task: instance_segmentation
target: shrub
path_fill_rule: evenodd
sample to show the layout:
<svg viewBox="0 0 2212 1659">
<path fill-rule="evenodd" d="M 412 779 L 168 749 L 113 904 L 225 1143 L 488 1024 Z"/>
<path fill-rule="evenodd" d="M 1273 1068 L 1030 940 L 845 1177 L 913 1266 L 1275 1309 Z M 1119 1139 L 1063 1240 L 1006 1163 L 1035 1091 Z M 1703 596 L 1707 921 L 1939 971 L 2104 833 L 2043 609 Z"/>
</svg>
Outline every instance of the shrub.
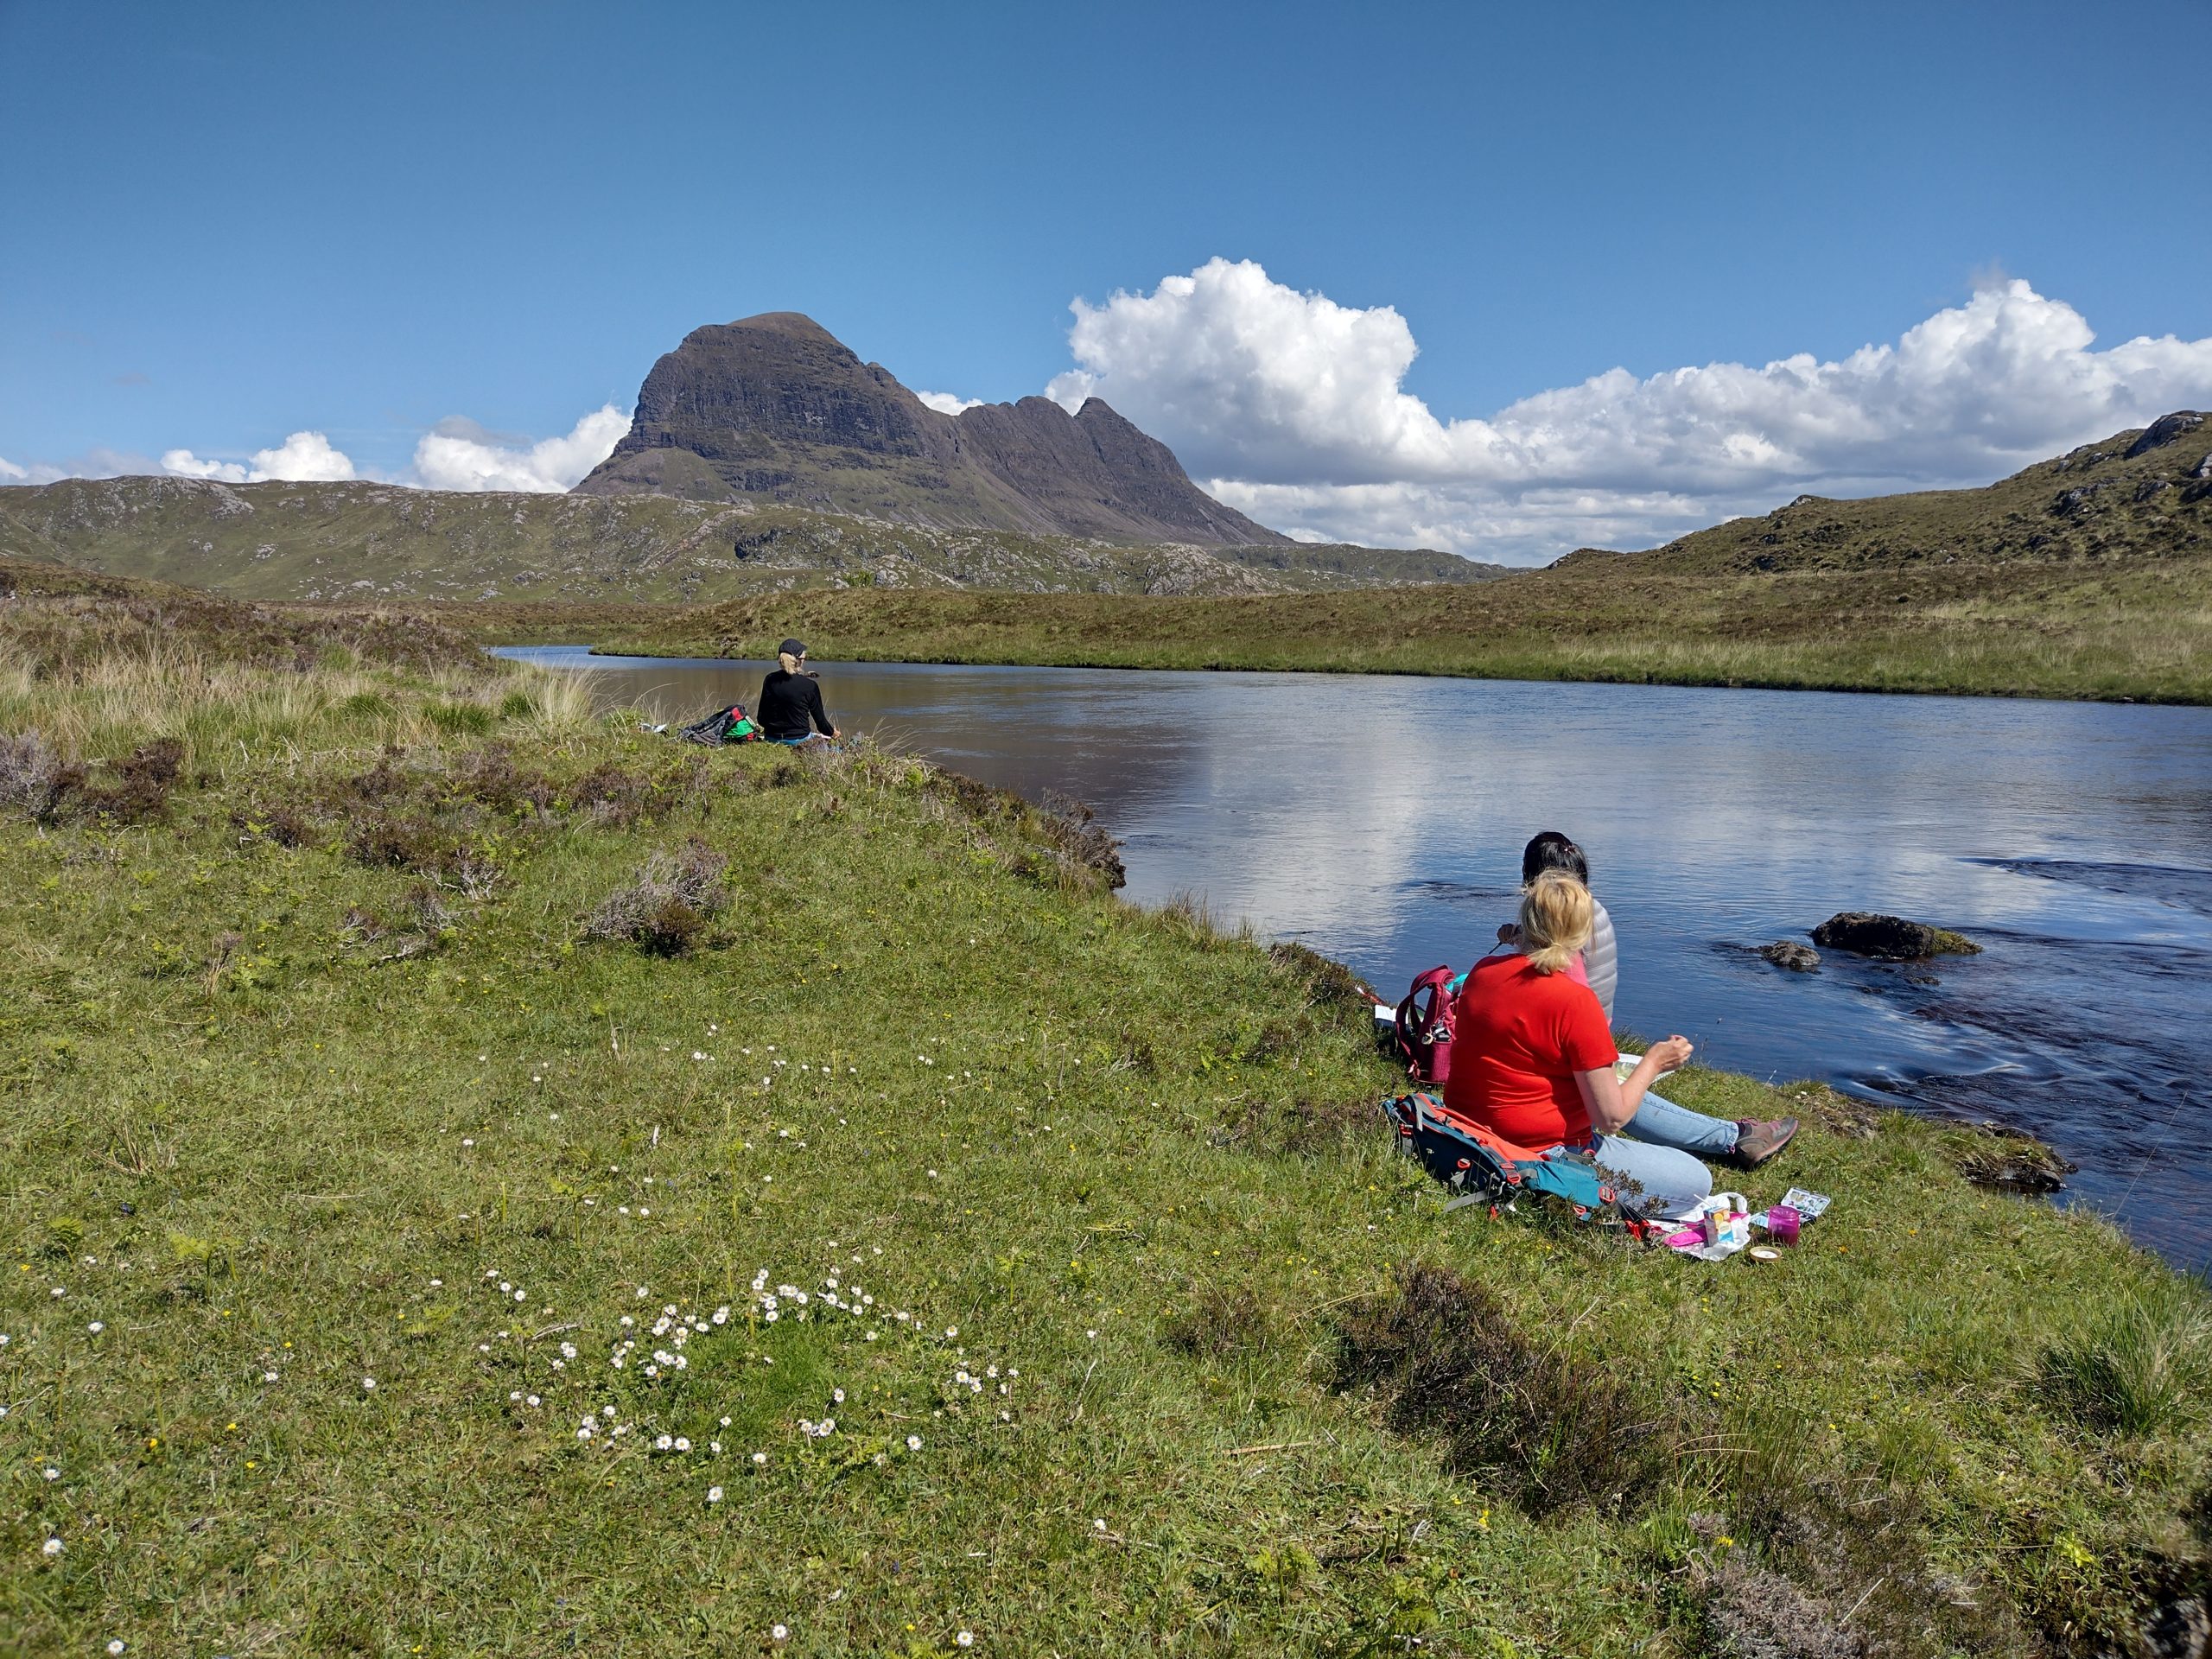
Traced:
<svg viewBox="0 0 2212 1659">
<path fill-rule="evenodd" d="M 36 729 L 0 740 L 0 804 L 39 823 L 54 823 L 70 794 L 83 785 L 83 770 L 65 761 Z"/>
<path fill-rule="evenodd" d="M 520 690 L 511 691 L 502 699 L 499 710 L 499 715 L 502 720 L 524 719 L 534 716 L 539 711 L 536 701 L 526 692 Z"/>
<path fill-rule="evenodd" d="M 314 836 L 314 823 L 297 809 L 286 804 L 257 804 L 232 814 L 232 823 L 249 837 L 261 839 L 285 848 L 296 848 L 308 844 Z"/>
<path fill-rule="evenodd" d="M 368 867 L 403 868 L 423 874 L 438 874 L 449 871 L 460 859 L 460 849 L 426 817 L 379 809 L 364 812 L 353 819 L 347 832 L 346 852 L 356 861 Z"/>
<path fill-rule="evenodd" d="M 511 751 L 505 744 L 494 744 L 474 753 L 461 781 L 461 788 L 480 803 L 504 814 L 521 814 L 532 808 L 543 810 L 550 806 L 556 798 L 556 788 L 545 774 L 517 767 Z"/>
<path fill-rule="evenodd" d="M 571 782 L 563 792 L 563 803 L 572 810 L 589 810 L 597 820 L 622 825 L 646 814 L 648 798 L 653 790 L 650 780 L 611 762 L 604 763 Z"/>
<path fill-rule="evenodd" d="M 136 823 L 160 815 L 165 810 L 168 797 L 181 772 L 185 748 L 180 740 L 162 737 L 142 745 L 123 760 L 109 763 L 116 775 L 113 784 L 85 790 L 82 804 L 86 811 L 118 823 Z"/>
<path fill-rule="evenodd" d="M 692 950 L 707 922 L 726 906 L 728 897 L 721 879 L 729 861 L 694 836 L 679 854 L 656 853 L 649 857 L 634 882 L 607 895 L 587 921 L 583 931 L 586 939 L 632 943 L 650 954 L 676 956 Z"/>
<path fill-rule="evenodd" d="M 1396 1290 L 1356 1302 L 1339 1320 L 1337 1386 L 1377 1385 L 1386 1396 L 1388 1421 L 1400 1431 L 1441 1433 L 1448 1467 L 1459 1473 L 1500 1475 L 1513 1484 L 1524 1507 L 1539 1516 L 1582 1503 L 1618 1510 L 1670 1477 L 1686 1440 L 1674 1414 L 1647 1399 L 1612 1366 L 1601 1368 L 1556 1344 L 1539 1346 L 1518 1331 L 1491 1293 L 1444 1268 L 1418 1263 L 1402 1268 Z"/>
</svg>

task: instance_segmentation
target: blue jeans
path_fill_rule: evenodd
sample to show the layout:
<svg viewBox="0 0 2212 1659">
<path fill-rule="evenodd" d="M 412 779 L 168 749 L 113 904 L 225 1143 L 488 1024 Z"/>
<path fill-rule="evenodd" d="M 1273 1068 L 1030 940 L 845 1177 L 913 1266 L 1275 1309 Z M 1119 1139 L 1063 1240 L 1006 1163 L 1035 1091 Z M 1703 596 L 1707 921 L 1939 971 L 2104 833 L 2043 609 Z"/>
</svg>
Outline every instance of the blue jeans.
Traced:
<svg viewBox="0 0 2212 1659">
<path fill-rule="evenodd" d="M 1670 1217 L 1688 1213 L 1712 1192 L 1713 1178 L 1700 1156 L 1719 1156 L 1733 1150 L 1739 1131 L 1732 1121 L 1713 1119 L 1648 1093 L 1622 1134 L 1599 1135 L 1592 1152 L 1599 1165 L 1632 1181 L 1642 1189 L 1643 1207 L 1659 1216 Z"/>
</svg>

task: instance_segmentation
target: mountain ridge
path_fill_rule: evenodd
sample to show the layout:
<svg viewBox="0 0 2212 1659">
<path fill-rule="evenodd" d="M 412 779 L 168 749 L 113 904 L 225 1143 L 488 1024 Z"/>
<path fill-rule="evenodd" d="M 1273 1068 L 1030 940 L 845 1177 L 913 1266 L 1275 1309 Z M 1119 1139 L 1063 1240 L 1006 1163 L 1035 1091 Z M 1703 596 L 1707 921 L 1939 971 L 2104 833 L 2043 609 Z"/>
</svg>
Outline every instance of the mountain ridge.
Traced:
<svg viewBox="0 0 2212 1659">
<path fill-rule="evenodd" d="M 774 312 L 694 329 L 655 363 L 641 386 L 630 431 L 572 493 L 583 495 L 667 494 L 696 500 L 791 505 L 935 528 L 987 529 L 1203 545 L 1263 545 L 1290 541 L 1200 492 L 1170 450 L 1094 397 L 1072 415 L 1044 397 L 971 406 L 954 416 L 930 408 L 880 364 L 868 363 L 804 313 Z"/>
<path fill-rule="evenodd" d="M 1275 542 L 1249 547 L 1132 543 L 1052 534 L 948 529 L 836 515 L 798 507 L 692 500 L 662 494 L 598 495 L 435 492 L 365 481 L 229 484 L 160 475 L 0 486 L 0 553 L 117 575 L 171 582 L 246 599 L 398 602 L 481 601 L 702 602 L 811 587 L 973 588 L 1031 593 L 1243 594 L 1486 580 L 1503 572 L 1446 554 Z"/>
</svg>

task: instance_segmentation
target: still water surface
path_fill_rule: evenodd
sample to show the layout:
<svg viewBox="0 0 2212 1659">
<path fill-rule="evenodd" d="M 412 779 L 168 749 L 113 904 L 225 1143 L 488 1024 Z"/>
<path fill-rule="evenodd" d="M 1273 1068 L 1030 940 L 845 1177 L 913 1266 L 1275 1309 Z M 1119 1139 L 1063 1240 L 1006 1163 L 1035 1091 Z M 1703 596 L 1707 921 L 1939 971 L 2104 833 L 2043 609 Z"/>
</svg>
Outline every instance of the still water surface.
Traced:
<svg viewBox="0 0 2212 1659">
<path fill-rule="evenodd" d="M 1638 1033 L 1686 1033 L 1711 1065 L 1778 1079 L 1808 1077 L 1935 1112 L 1997 1118 L 2044 1135 L 2082 1166 L 2070 1196 L 2118 1214 L 2139 1238 L 2186 1267 L 2212 1263 L 2212 1139 L 2196 1090 L 2212 1025 L 2212 710 L 2077 703 L 1366 677 L 826 664 L 820 678 L 832 717 L 1033 798 L 1055 789 L 1089 801 L 1123 843 L 1130 900 L 1153 905 L 1185 891 L 1273 936 L 1301 939 L 1393 994 L 1423 968 L 1469 963 L 1513 912 L 1521 845 L 1536 830 L 1562 829 L 1583 844 L 1621 943 L 1618 1024 Z M 1753 953 L 1844 908 L 1888 911 L 1961 929 L 1986 944 L 1982 957 L 1907 966 L 1869 963 L 1828 951 L 1817 976 L 1783 973 Z M 678 721 L 757 692 L 764 664 L 588 657 L 582 647 L 528 647 L 501 653 L 596 672 L 608 697 Z"/>
</svg>

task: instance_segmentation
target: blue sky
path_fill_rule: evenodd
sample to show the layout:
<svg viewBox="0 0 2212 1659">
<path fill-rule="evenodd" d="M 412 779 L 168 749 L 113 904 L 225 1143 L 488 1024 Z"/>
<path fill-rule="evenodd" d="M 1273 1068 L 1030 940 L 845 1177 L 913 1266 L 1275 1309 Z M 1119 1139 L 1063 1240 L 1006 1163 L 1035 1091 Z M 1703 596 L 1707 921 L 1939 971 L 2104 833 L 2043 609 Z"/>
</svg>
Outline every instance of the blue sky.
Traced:
<svg viewBox="0 0 2212 1659">
<path fill-rule="evenodd" d="M 2044 5 L 1117 6 L 99 5 L 0 1 L 0 154 L 10 158 L 0 251 L 0 458 L 26 478 L 190 456 L 233 465 L 311 430 L 365 474 L 410 477 L 423 435 L 442 421 L 465 442 L 521 452 L 608 404 L 625 413 L 651 361 L 693 326 L 772 308 L 804 309 L 915 388 L 990 399 L 1093 388 L 1168 439 L 1228 499 L 1296 530 L 1535 553 L 1586 529 L 1656 535 L 1809 479 L 1834 493 L 1985 476 L 2148 397 L 2212 393 L 2212 193 L 2198 143 L 2212 6 L 2149 1 L 2113 15 Z M 2102 390 L 2024 425 L 2015 411 L 2059 382 L 1983 372 L 1996 413 L 1949 400 L 1916 410 L 1885 445 L 1827 450 L 1748 403 L 1686 416 L 1621 387 L 1561 416 L 1629 440 L 1546 449 L 1516 403 L 1623 368 L 1636 382 L 1684 367 L 1810 356 L 1831 365 L 1977 302 L 1995 296 L 1982 334 L 2093 369 Z M 1373 384 L 1352 409 L 1285 378 L 1341 346 Z M 1121 290 L 1154 305 L 1096 320 L 1088 358 L 1071 348 L 1069 302 Z M 2133 336 L 2175 337 L 2175 351 L 2114 365 L 2106 350 Z M 1727 432 L 1729 464 L 1681 440 L 1683 421 Z M 1987 442 L 1933 442 L 1935 423 L 1989 427 Z M 1203 359 L 1230 379 L 1197 389 L 1175 378 Z M 1186 302 L 1160 286 L 1222 262 Z"/>
</svg>

